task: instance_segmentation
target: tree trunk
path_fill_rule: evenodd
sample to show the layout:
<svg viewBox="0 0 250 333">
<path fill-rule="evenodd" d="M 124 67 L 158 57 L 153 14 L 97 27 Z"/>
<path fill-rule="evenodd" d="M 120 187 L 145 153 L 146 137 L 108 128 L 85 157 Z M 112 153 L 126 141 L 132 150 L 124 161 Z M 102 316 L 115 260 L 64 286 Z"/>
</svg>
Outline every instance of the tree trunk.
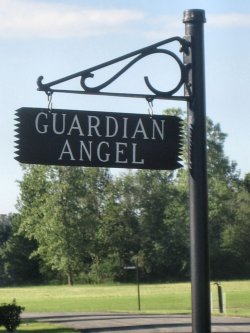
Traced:
<svg viewBox="0 0 250 333">
<path fill-rule="evenodd" d="M 72 272 L 68 272 L 67 275 L 67 277 L 68 285 L 71 286 L 73 285 L 73 276 Z"/>
</svg>

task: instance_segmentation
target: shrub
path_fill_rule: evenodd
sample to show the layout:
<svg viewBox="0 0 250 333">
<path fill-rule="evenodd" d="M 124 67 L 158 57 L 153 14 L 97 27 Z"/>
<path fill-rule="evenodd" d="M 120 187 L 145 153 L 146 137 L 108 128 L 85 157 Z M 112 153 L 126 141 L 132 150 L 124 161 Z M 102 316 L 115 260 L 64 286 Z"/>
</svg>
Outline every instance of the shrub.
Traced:
<svg viewBox="0 0 250 333">
<path fill-rule="evenodd" d="M 4 326 L 8 332 L 14 332 L 17 326 L 18 327 L 20 324 L 21 320 L 20 315 L 24 309 L 25 308 L 17 305 L 16 304 L 15 298 L 11 304 L 2 304 L 0 307 L 0 326 Z"/>
</svg>

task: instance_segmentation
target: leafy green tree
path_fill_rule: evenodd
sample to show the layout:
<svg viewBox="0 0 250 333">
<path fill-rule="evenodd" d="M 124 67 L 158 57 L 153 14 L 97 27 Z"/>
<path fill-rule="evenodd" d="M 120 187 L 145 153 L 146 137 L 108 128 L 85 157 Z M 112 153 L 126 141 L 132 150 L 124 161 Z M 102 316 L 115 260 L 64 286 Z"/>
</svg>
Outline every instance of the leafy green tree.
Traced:
<svg viewBox="0 0 250 333">
<path fill-rule="evenodd" d="M 235 199 L 234 205 L 236 212 L 234 216 L 234 221 L 229 225 L 225 229 L 223 233 L 223 244 L 224 250 L 227 254 L 230 259 L 230 264 L 228 269 L 233 277 L 245 277 L 249 276 L 250 270 L 249 247 L 250 223 L 250 195 L 248 183 L 249 178 L 249 174 L 247 174 L 244 179 Z"/>
<path fill-rule="evenodd" d="M 9 215 L 1 214 L 0 217 L 0 247 L 7 241 L 10 235 L 11 231 L 11 222 L 12 216 L 10 213 Z"/>
<path fill-rule="evenodd" d="M 32 252 L 36 247 L 36 243 L 33 241 L 31 241 L 17 233 L 20 222 L 20 216 L 17 214 L 7 215 L 8 219 L 8 229 L 9 227 L 8 237 L 5 238 L 1 245 L 0 251 L 1 269 L 1 284 L 5 285 L 8 284 L 25 284 L 35 282 L 41 282 L 42 277 L 39 271 L 39 262 L 35 258 L 31 259 L 30 256 Z"/>
<path fill-rule="evenodd" d="M 0 217 L 0 284 L 4 284 L 6 281 L 5 271 L 4 266 L 3 253 L 2 249 L 5 243 L 9 238 L 11 234 L 11 215 L 7 215 L 1 214 Z"/>
<path fill-rule="evenodd" d="M 243 184 L 245 188 L 245 189 L 249 194 L 250 192 L 250 173 L 247 173 L 245 176 L 244 181 L 243 179 Z"/>
<path fill-rule="evenodd" d="M 235 221 L 236 208 L 234 204 L 240 182 L 239 173 L 235 162 L 231 162 L 225 155 L 224 150 L 224 145 L 226 137 L 226 134 L 222 132 L 219 124 L 214 124 L 211 119 L 207 118 L 207 136 L 208 158 L 208 179 L 209 223 L 210 245 L 210 250 L 211 270 L 212 278 L 226 277 L 228 269 L 228 263 L 230 259 L 224 249 L 223 242 L 223 232 Z"/>
<path fill-rule="evenodd" d="M 185 216 L 178 213 L 182 210 L 181 206 L 183 203 L 178 200 L 179 191 L 175 186 L 175 177 L 173 172 L 163 171 L 144 171 L 137 171 L 138 200 L 140 229 L 141 247 L 139 254 L 139 262 L 149 277 L 153 279 L 163 279 L 176 277 L 183 266 L 182 260 L 186 262 L 187 255 L 186 242 L 183 242 L 183 236 L 187 231 L 186 225 L 187 220 Z M 184 250 L 184 256 L 180 257 Z"/>
<path fill-rule="evenodd" d="M 230 161 L 224 152 L 224 145 L 227 135 L 223 133 L 219 124 L 215 124 L 212 120 L 207 117 L 207 160 L 208 182 L 209 223 L 210 255 L 212 278 L 227 277 L 227 274 L 234 274 L 231 268 L 232 263 L 235 258 L 224 243 L 224 235 L 236 224 L 239 207 L 238 200 L 238 196 L 241 191 L 240 186 L 240 175 L 235 162 Z M 188 178 L 188 170 L 185 168 L 178 171 L 176 181 L 177 188 L 185 195 L 185 188 L 187 188 Z M 185 119 L 185 115 L 181 109 L 172 109 L 165 112 L 168 114 L 175 114 L 175 112 L 183 119 Z M 184 165 L 186 165 L 187 153 L 188 150 L 187 135 L 184 135 Z M 250 178 L 246 177 L 244 181 L 246 186 L 248 186 Z M 187 132 L 187 125 L 184 121 L 184 128 L 186 134 Z"/>
<path fill-rule="evenodd" d="M 211 119 L 207 117 L 206 125 L 207 133 L 207 164 L 208 182 L 209 228 L 210 250 L 211 272 L 213 278 L 224 276 L 225 277 L 229 268 L 232 258 L 226 250 L 223 244 L 223 236 L 224 232 L 229 226 L 235 222 L 237 211 L 237 206 L 235 202 L 239 190 L 240 178 L 236 163 L 229 160 L 224 151 L 224 145 L 227 135 L 223 133 L 219 124 L 215 124 Z M 180 189 L 180 193 L 184 193 L 188 183 L 188 170 L 185 168 L 178 171 L 177 178 L 177 187 Z M 186 165 L 187 153 L 188 150 L 187 135 L 184 135 L 184 165 Z M 183 111 L 177 109 L 178 115 L 185 119 Z M 187 133 L 187 123 L 184 124 L 185 133 Z M 173 114 L 174 110 L 169 111 Z"/>
<path fill-rule="evenodd" d="M 122 268 L 126 265 L 132 262 L 134 257 L 138 252 L 140 244 L 138 240 L 138 217 L 136 199 L 136 188 L 134 182 L 134 174 L 132 172 L 118 176 L 110 185 L 107 197 L 105 209 L 103 212 L 102 220 L 99 226 L 97 237 L 97 249 L 94 267 L 97 273 L 96 267 L 99 266 L 101 274 L 105 273 L 107 277 L 115 279 L 124 279 L 126 276 L 126 271 Z"/>
<path fill-rule="evenodd" d="M 98 240 L 96 263 L 92 267 L 95 273 L 103 277 L 111 276 L 115 279 L 121 280 L 134 278 L 129 271 L 123 270 L 124 266 L 136 265 L 137 259 L 141 272 L 141 278 L 149 280 L 155 280 L 178 277 L 181 269 L 184 278 L 187 274 L 189 253 L 188 248 L 188 224 L 186 207 L 187 203 L 186 193 L 180 196 L 181 187 L 177 190 L 175 176 L 172 172 L 143 170 L 124 173 L 117 178 L 112 184 L 105 211 L 97 234 Z M 186 198 L 183 206 L 183 196 Z"/>
<path fill-rule="evenodd" d="M 20 211 L 22 219 L 20 230 L 31 239 L 35 239 L 38 245 L 37 250 L 32 254 L 40 256 L 47 266 L 54 270 L 59 271 L 66 275 L 68 280 L 68 284 L 72 284 L 74 275 L 85 269 L 91 262 L 91 254 L 93 251 L 93 241 L 98 222 L 100 210 L 102 209 L 101 197 L 97 194 L 102 191 L 103 181 L 107 175 L 104 171 L 87 168 L 77 168 L 32 166 L 27 168 L 23 180 L 20 184 L 21 190 L 21 195 L 19 203 Z"/>
</svg>

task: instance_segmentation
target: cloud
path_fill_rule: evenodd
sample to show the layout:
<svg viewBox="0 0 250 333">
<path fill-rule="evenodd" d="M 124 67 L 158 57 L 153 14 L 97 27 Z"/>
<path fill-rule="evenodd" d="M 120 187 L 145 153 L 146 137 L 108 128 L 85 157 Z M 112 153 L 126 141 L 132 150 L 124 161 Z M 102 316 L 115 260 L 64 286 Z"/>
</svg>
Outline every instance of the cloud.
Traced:
<svg viewBox="0 0 250 333">
<path fill-rule="evenodd" d="M 124 9 L 98 9 L 88 8 L 78 5 L 49 2 L 47 3 L 39 1 L 29 0 L 0 0 L 0 38 L 13 38 L 17 39 L 24 38 L 61 38 L 84 37 L 114 32 L 129 23 L 143 20 L 144 14 L 139 11 Z"/>
<path fill-rule="evenodd" d="M 183 36 L 185 30 L 181 15 L 159 15 L 155 17 L 147 17 L 147 24 L 148 28 L 144 33 L 149 39 L 154 40 L 161 39 L 165 39 L 176 35 Z M 225 29 L 250 28 L 250 14 L 245 14 L 234 12 L 236 13 L 216 14 L 212 14 L 206 15 L 207 22 L 205 26 L 206 29 L 216 28 L 217 29 Z"/>
<path fill-rule="evenodd" d="M 150 25 L 150 30 L 147 31 L 147 36 L 151 39 L 163 39 L 177 35 L 181 36 L 184 35 L 184 25 L 182 22 L 182 18 L 180 15 L 171 15 L 161 15 L 154 17 L 148 17 L 148 25 Z M 217 29 L 246 28 L 250 28 L 250 14 L 234 13 L 224 13 L 222 14 L 207 14 L 207 22 L 205 26 L 206 29 L 216 28 Z"/>
<path fill-rule="evenodd" d="M 151 39 L 165 39 L 173 36 L 180 35 L 184 34 L 184 25 L 182 22 L 182 17 L 177 15 L 159 15 L 159 16 L 152 18 L 148 18 L 148 24 L 150 24 L 150 29 L 147 33 L 147 37 Z"/>
<path fill-rule="evenodd" d="M 227 13 L 225 14 L 215 14 L 208 16 L 207 21 L 208 25 L 212 27 L 221 28 L 239 28 L 250 27 L 250 14 L 232 13 Z"/>
<path fill-rule="evenodd" d="M 183 35 L 184 31 L 184 27 L 181 16 L 173 15 L 162 15 L 154 16 L 147 14 L 140 10 L 126 9 L 111 9 L 88 7 L 63 2 L 35 0 L 0 0 L 0 39 L 28 39 L 35 38 L 58 39 L 79 37 L 80 38 L 113 33 L 126 29 L 130 32 L 133 24 L 137 24 L 138 31 L 153 40 L 160 39 L 164 39 L 174 35 Z M 207 28 L 217 28 L 224 29 L 233 28 L 250 27 L 250 14 L 234 13 L 212 14 L 207 17 Z"/>
</svg>

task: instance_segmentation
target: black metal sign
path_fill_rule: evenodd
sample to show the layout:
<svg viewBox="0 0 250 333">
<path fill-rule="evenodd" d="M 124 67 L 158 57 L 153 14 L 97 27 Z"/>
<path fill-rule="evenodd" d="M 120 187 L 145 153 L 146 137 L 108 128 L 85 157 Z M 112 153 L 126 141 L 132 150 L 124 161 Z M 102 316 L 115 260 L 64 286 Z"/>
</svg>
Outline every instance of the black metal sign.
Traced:
<svg viewBox="0 0 250 333">
<path fill-rule="evenodd" d="M 76 166 L 85 166 L 123 168 L 173 170 L 181 167 L 180 161 L 181 145 L 182 120 L 175 116 L 143 115 L 137 114 L 89 111 L 82 111 L 55 109 L 51 111 L 45 109 L 24 107 L 17 110 L 17 143 L 16 160 L 23 163 L 53 165 Z"/>
</svg>

